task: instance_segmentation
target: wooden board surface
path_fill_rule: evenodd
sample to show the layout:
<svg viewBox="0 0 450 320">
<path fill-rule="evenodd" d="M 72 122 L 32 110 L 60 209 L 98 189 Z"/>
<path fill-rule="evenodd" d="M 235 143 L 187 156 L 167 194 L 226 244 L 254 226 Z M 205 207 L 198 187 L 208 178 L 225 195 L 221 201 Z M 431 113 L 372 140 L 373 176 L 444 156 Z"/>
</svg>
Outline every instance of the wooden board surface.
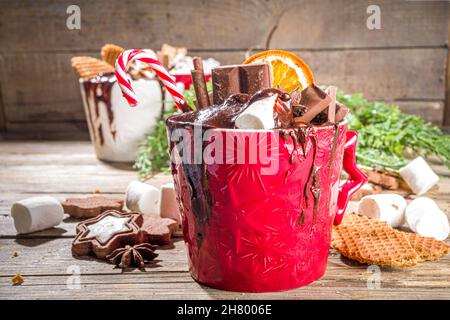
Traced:
<svg viewBox="0 0 450 320">
<path fill-rule="evenodd" d="M 429 103 L 445 106 L 448 56 L 448 27 L 449 3 L 445 1 L 425 1 L 381 0 L 376 3 L 381 9 L 381 30 L 369 30 L 366 26 L 367 8 L 373 1 L 331 0 L 318 1 L 308 0 L 268 1 L 263 0 L 241 1 L 237 0 L 139 1 L 78 1 L 81 12 L 81 30 L 70 30 L 66 27 L 67 7 L 73 2 L 44 0 L 28 1 L 3 0 L 0 15 L 0 110 L 0 130 L 8 138 L 88 139 L 87 129 L 76 77 L 70 65 L 70 58 L 75 55 L 99 56 L 100 46 L 110 41 L 128 48 L 158 48 L 164 43 L 188 47 L 192 53 L 206 57 L 212 56 L 224 64 L 240 63 L 249 48 L 275 48 L 288 49 L 300 54 L 312 68 L 319 84 L 334 84 L 347 92 L 362 92 L 370 99 L 400 101 L 409 111 L 422 115 L 428 120 L 441 125 L 444 118 L 444 109 L 430 108 Z"/>
<path fill-rule="evenodd" d="M 0 299 L 91 299 L 279 299 L 450 299 L 450 254 L 436 262 L 423 263 L 411 268 L 394 269 L 381 267 L 381 287 L 377 289 L 368 289 L 367 283 L 372 273 L 364 266 L 344 258 L 330 249 L 327 271 L 323 278 L 306 287 L 277 293 L 251 294 L 221 291 L 200 285 L 189 276 L 184 242 L 180 239 L 175 240 L 173 246 L 161 248 L 158 258 L 144 272 L 135 269 L 124 272 L 111 265 L 95 259 L 76 259 L 71 256 L 70 248 L 77 220 L 66 217 L 59 227 L 28 235 L 16 236 L 9 212 L 11 204 L 17 200 L 32 196 L 47 194 L 62 200 L 67 197 L 93 194 L 97 188 L 111 197 L 122 197 L 127 184 L 137 177 L 128 164 L 112 166 L 98 161 L 94 156 L 92 146 L 86 142 L 0 142 L 0 240 Z M 446 212 L 450 212 L 450 173 L 443 166 L 435 166 L 436 172 L 442 176 L 438 189 L 429 194 Z M 16 273 L 22 274 L 26 280 L 21 286 L 12 286 L 11 279 Z M 150 182 L 159 185 L 171 179 L 170 175 L 158 174 Z M 71 287 L 74 270 L 80 272 L 80 288 Z M 356 204 L 352 201 L 348 210 L 354 210 Z M 16 251 L 18 257 L 12 257 Z"/>
</svg>

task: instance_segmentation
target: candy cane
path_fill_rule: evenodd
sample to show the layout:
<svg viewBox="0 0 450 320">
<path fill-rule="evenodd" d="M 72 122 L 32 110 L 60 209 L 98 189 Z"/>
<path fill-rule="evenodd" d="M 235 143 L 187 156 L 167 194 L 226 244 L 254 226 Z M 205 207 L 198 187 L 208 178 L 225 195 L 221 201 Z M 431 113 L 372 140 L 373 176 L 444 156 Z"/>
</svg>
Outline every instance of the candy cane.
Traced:
<svg viewBox="0 0 450 320">
<path fill-rule="evenodd" d="M 131 49 L 123 52 L 117 59 L 115 67 L 115 74 L 123 95 L 130 105 L 133 107 L 137 105 L 138 101 L 137 97 L 131 85 L 131 81 L 127 73 L 127 65 L 134 60 L 138 60 L 148 64 L 152 68 L 173 98 L 176 106 L 183 111 L 189 111 L 190 109 L 183 95 L 176 86 L 174 79 L 158 60 L 154 59 L 151 55 L 143 50 Z"/>
</svg>

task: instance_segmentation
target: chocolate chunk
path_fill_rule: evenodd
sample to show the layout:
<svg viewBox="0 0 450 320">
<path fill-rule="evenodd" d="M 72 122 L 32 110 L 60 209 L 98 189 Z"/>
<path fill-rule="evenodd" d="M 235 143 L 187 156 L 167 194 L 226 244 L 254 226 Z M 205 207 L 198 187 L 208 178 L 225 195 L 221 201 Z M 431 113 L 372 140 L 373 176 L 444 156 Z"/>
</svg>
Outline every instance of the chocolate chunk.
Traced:
<svg viewBox="0 0 450 320">
<path fill-rule="evenodd" d="M 240 73 L 240 93 L 246 93 L 252 95 L 259 91 L 270 87 L 270 71 L 268 63 L 258 63 L 256 64 L 243 65 L 239 67 Z"/>
<path fill-rule="evenodd" d="M 301 97 L 300 104 L 305 106 L 309 109 L 308 110 L 319 103 L 324 100 L 327 96 L 326 92 L 324 91 L 319 87 L 314 84 L 312 84 L 304 89 L 301 94 Z"/>
<path fill-rule="evenodd" d="M 234 65 L 215 68 L 212 71 L 213 93 L 213 103 L 216 105 L 221 104 L 232 95 L 239 93 L 253 94 L 263 89 L 271 87 L 270 74 L 270 69 L 268 63 L 256 63 L 258 64 L 240 65 Z"/>
<path fill-rule="evenodd" d="M 336 123 L 342 121 L 346 117 L 349 112 L 349 108 L 344 105 L 338 102 L 336 102 L 336 108 L 335 121 Z"/>
<path fill-rule="evenodd" d="M 306 106 L 307 110 L 303 116 L 295 118 L 296 123 L 309 123 L 318 115 L 328 107 L 332 99 L 324 91 L 314 84 L 313 84 L 302 90 L 300 104 Z"/>
</svg>

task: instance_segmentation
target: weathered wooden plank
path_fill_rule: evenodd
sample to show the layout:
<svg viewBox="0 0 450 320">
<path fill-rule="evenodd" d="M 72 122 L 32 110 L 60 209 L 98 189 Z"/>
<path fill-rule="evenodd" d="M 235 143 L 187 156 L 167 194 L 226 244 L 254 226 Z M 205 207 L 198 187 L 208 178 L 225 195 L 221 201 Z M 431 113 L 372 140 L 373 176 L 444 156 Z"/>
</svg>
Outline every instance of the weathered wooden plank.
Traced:
<svg viewBox="0 0 450 320">
<path fill-rule="evenodd" d="M 82 121 L 77 122 L 71 121 L 68 122 L 63 120 L 54 122 L 46 122 L 45 120 L 42 122 L 6 122 L 6 132 L 3 134 L 6 140 L 25 140 L 23 139 L 32 140 L 89 140 L 89 134 L 86 122 Z"/>
<path fill-rule="evenodd" d="M 91 156 L 93 151 L 91 143 L 84 141 L 72 141 L 68 142 L 48 141 L 42 141 L 38 142 L 34 141 L 1 141 L 0 156 L 6 162 L 6 157 L 19 155 L 22 156 L 50 155 L 59 154 L 66 155 L 68 150 L 73 154 L 85 154 Z"/>
<path fill-rule="evenodd" d="M 107 1 L 81 1 L 77 3 L 81 10 L 81 30 L 70 30 L 66 28 L 66 8 L 73 2 L 67 1 L 42 1 L 8 2 L 0 18 L 2 22 L 0 43 L 14 44 L 15 50 L 39 50 L 43 51 L 56 50 L 96 50 L 107 41 L 116 43 L 126 47 L 159 47 L 166 42 L 177 45 L 198 48 L 245 48 L 250 44 L 263 44 L 271 26 L 275 20 L 271 8 L 279 6 L 261 1 L 249 1 L 241 2 L 236 0 L 216 1 L 178 1 L 174 0 L 136 1 L 125 1 L 118 3 Z"/>
<path fill-rule="evenodd" d="M 440 126 L 443 122 L 444 107 L 445 101 L 388 101 L 391 103 L 398 105 L 402 111 L 409 114 L 418 115 L 427 121 L 431 122 L 432 124 Z"/>
<path fill-rule="evenodd" d="M 197 0 L 183 1 L 169 0 L 139 1 L 114 3 L 107 1 L 78 1 L 81 11 L 81 30 L 69 30 L 66 26 L 66 9 L 72 2 L 41 0 L 37 1 L 9 1 L 4 4 L 0 17 L 3 22 L 0 28 L 0 48 L 6 52 L 8 45 L 17 51 L 96 50 L 106 41 L 113 42 L 129 47 L 158 47 L 165 42 L 201 49 L 245 49 L 253 46 L 266 47 L 272 29 L 278 24 L 269 44 L 274 48 L 314 48 L 428 46 L 443 46 L 447 39 L 446 29 L 448 2 L 426 2 L 377 0 L 381 10 L 381 30 L 368 30 L 366 26 L 367 8 L 372 2 L 368 0 L 355 2 L 351 0 L 301 1 L 295 0 L 281 1 Z"/>
<path fill-rule="evenodd" d="M 447 127 L 450 127 L 450 49 L 447 54 L 446 76 L 446 103 L 444 113 L 443 125 Z M 447 35 L 448 39 L 447 43 L 450 44 L 450 19 L 448 19 L 447 26 Z"/>
<path fill-rule="evenodd" d="M 0 275 L 6 277 L 11 276 L 18 272 L 25 276 L 40 275 L 66 275 L 67 267 L 73 265 L 78 265 L 82 275 L 109 274 L 120 274 L 122 270 L 115 268 L 110 264 L 91 258 L 76 259 L 70 255 L 71 239 L 0 239 L 0 255 L 1 259 L 0 266 Z M 437 261 L 420 264 L 414 267 L 397 269 L 382 267 L 381 271 L 385 276 L 385 280 L 394 280 L 402 282 L 417 276 L 418 280 L 431 281 L 437 277 L 450 275 L 450 268 L 448 264 L 450 256 L 448 255 Z M 182 240 L 175 240 L 173 248 L 166 247 L 158 250 L 159 254 L 157 261 L 158 266 L 150 264 L 148 270 L 155 272 L 174 272 L 187 271 L 187 264 L 186 249 Z M 332 249 L 328 265 L 328 273 L 329 279 L 343 279 L 352 278 L 357 279 L 366 273 L 366 266 L 351 261 L 342 257 Z M 442 277 L 440 286 L 450 286 L 450 278 Z M 140 274 L 140 270 L 128 270 L 130 275 Z M 14 252 L 18 253 L 18 257 L 11 257 Z M 440 276 L 435 274 L 438 269 Z M 36 268 L 39 264 L 43 267 Z"/>
<path fill-rule="evenodd" d="M 393 49 L 391 50 L 365 50 L 320 52 L 306 51 L 296 51 L 312 69 L 317 83 L 322 84 L 332 84 L 349 93 L 361 92 L 368 100 L 408 100 L 445 99 L 445 69 L 447 54 L 447 49 Z"/>
<path fill-rule="evenodd" d="M 34 122 L 51 122 L 56 120 L 70 122 L 84 122 L 85 118 L 77 75 L 71 66 L 70 58 L 76 55 L 85 55 L 90 53 L 41 53 L 37 54 L 27 53 L 5 54 L 0 62 L 1 78 L 4 105 L 7 121 L 11 123 L 23 121 Z M 7 131 L 15 131 L 10 125 Z"/>
<path fill-rule="evenodd" d="M 124 172 L 109 169 L 103 164 L 82 166 L 72 165 L 67 165 L 63 167 L 54 164 L 50 164 L 46 166 L 39 166 L 29 165 L 4 167 L 0 168 L 0 179 L 9 183 L 1 186 L 1 192 L 42 192 L 46 193 L 55 192 L 65 192 L 82 193 L 95 192 L 95 190 L 99 190 L 103 192 L 123 192 L 128 184 L 137 177 L 135 172 Z M 73 179 L 74 175 L 78 178 Z M 15 171 L 14 175 L 10 174 Z"/>
<path fill-rule="evenodd" d="M 0 83 L 0 134 L 5 131 L 6 131 L 6 121 L 4 105 L 3 98 L 3 94 L 1 80 Z M 2 71 L 3 59 L 1 55 L 0 54 L 0 75 Z M 0 138 L 1 140 L 1 135 Z"/>
<path fill-rule="evenodd" d="M 21 246 L 9 240 L 0 240 L 0 297 L 23 293 L 23 297 L 46 298 L 58 295 L 74 294 L 73 298 L 92 296 L 99 298 L 108 298 L 111 290 L 124 294 L 133 288 L 136 293 L 128 298 L 145 298 L 147 292 L 153 292 L 152 298 L 165 297 L 184 297 L 189 293 L 191 297 L 201 298 L 205 290 L 208 294 L 216 294 L 215 298 L 225 297 L 254 298 L 307 298 L 330 297 L 365 299 L 373 297 L 398 298 L 404 299 L 414 297 L 425 298 L 418 293 L 427 293 L 426 298 L 448 298 L 450 285 L 449 257 L 447 256 L 436 262 L 424 263 L 414 267 L 398 269 L 381 268 L 381 288 L 374 290 L 367 289 L 367 282 L 370 275 L 366 266 L 352 263 L 334 252 L 330 255 L 326 274 L 322 279 L 306 287 L 281 293 L 255 294 L 228 293 L 200 286 L 191 279 L 187 271 L 186 253 L 182 241 L 175 242 L 175 249 L 161 250 L 157 263 L 159 267 L 148 268 L 146 273 L 136 270 L 131 270 L 125 274 L 108 264 L 92 260 L 75 260 L 70 255 L 70 239 L 61 239 L 37 244 L 36 240 L 26 239 Z M 79 266 L 81 278 L 81 290 L 69 290 L 66 285 L 69 274 L 68 266 Z M 18 288 L 11 286 L 10 279 L 17 271 L 25 276 L 25 283 Z M 17 247 L 20 255 L 15 258 L 9 256 Z M 91 291 L 93 287 L 98 287 L 95 293 Z"/>
<path fill-rule="evenodd" d="M 17 235 L 12 217 L 8 214 L 6 215 L 0 213 L 0 238 L 10 238 L 8 239 L 18 238 L 73 238 L 75 233 L 75 226 L 79 221 L 71 218 L 67 215 L 61 224 L 53 228 L 48 229 L 30 234 L 24 235 Z"/>
<path fill-rule="evenodd" d="M 0 186 L 0 192 L 35 193 L 90 193 L 99 190 L 106 193 L 117 193 L 124 192 L 128 184 L 137 178 L 136 172 L 123 172 L 119 170 L 111 170 L 103 163 L 98 165 L 88 165 L 84 166 L 68 165 L 61 167 L 55 165 L 41 166 L 37 167 L 32 165 L 14 166 L 4 168 L 0 168 L 0 180 L 8 181 L 8 184 Z M 153 182 L 158 185 L 167 182 L 167 177 L 157 175 Z M 16 171 L 13 176 L 11 174 L 12 171 Z M 76 181 L 72 178 L 77 175 Z"/>
<path fill-rule="evenodd" d="M 0 298 L 5 299 L 138 299 L 234 299 L 238 300 L 281 299 L 406 299 L 449 299 L 448 287 L 440 286 L 438 278 L 433 281 L 436 287 L 431 287 L 412 286 L 410 281 L 408 288 L 399 284 L 394 285 L 389 281 L 383 281 L 380 289 L 367 289 L 367 280 L 362 277 L 356 280 L 352 279 L 334 280 L 328 281 L 326 276 L 320 280 L 305 287 L 288 291 L 269 293 L 243 293 L 224 291 L 206 287 L 194 282 L 187 273 L 178 273 L 172 272 L 167 274 L 159 272 L 155 274 L 150 273 L 129 275 L 127 274 L 110 276 L 94 275 L 81 276 L 80 289 L 71 289 L 67 286 L 68 276 L 53 276 L 49 277 L 33 276 L 27 277 L 21 286 L 11 286 L 9 278 L 0 278 Z M 384 283 L 390 287 L 383 287 Z"/>
<path fill-rule="evenodd" d="M 273 34 L 270 44 L 270 48 L 342 48 L 369 47 L 436 46 L 446 45 L 447 37 L 447 27 L 449 3 L 445 1 L 440 2 L 434 1 L 376 1 L 344 1 L 327 0 L 323 1 L 306 1 L 296 2 L 279 16 L 278 27 Z M 369 30 L 366 24 L 368 16 L 367 7 L 374 4 L 380 7 L 381 29 Z M 427 37 L 427 40 L 420 38 Z"/>
<path fill-rule="evenodd" d="M 241 294 L 211 289 L 195 283 L 189 276 L 185 245 L 182 240 L 177 240 L 172 249 L 159 250 L 158 260 L 151 264 L 145 273 L 135 269 L 125 273 L 109 264 L 93 259 L 76 259 L 71 256 L 70 248 L 76 221 L 67 219 L 58 227 L 27 236 L 15 237 L 12 221 L 8 215 L 11 203 L 18 199 L 43 193 L 50 194 L 61 200 L 68 196 L 79 196 L 70 190 L 83 186 L 82 195 L 94 192 L 92 181 L 97 180 L 100 190 L 114 192 L 114 196 L 123 195 L 127 183 L 136 177 L 129 167 L 114 167 L 96 160 L 90 142 L 63 142 L 24 143 L 2 142 L 0 146 L 0 193 L 0 238 L 0 283 L 0 299 L 41 299 L 56 298 L 85 299 L 89 298 L 106 299 L 110 298 L 159 299 L 195 298 L 262 299 L 310 299 L 314 298 L 365 299 L 387 298 L 408 299 L 450 299 L 450 255 L 445 256 L 437 262 L 423 263 L 411 268 L 394 269 L 381 268 L 381 289 L 371 290 L 366 287 L 370 274 L 366 266 L 357 264 L 342 257 L 332 249 L 326 275 L 320 280 L 306 287 L 285 292 L 264 294 Z M 450 179 L 443 177 L 438 188 L 426 195 L 436 199 L 445 212 L 450 213 Z M 81 290 L 70 290 L 66 285 L 69 275 L 68 270 L 69 266 L 79 266 L 81 274 Z M 20 286 L 11 286 L 11 277 L 18 272 L 25 276 L 25 283 Z M 161 175 L 154 176 L 150 182 L 157 185 L 171 180 L 170 175 Z M 438 165 L 435 169 L 440 174 L 448 175 L 448 169 Z M 354 210 L 356 202 L 349 205 L 349 211 Z M 66 187 L 67 181 L 71 181 L 70 187 Z M 18 253 L 17 257 L 12 257 L 14 252 Z"/>
</svg>

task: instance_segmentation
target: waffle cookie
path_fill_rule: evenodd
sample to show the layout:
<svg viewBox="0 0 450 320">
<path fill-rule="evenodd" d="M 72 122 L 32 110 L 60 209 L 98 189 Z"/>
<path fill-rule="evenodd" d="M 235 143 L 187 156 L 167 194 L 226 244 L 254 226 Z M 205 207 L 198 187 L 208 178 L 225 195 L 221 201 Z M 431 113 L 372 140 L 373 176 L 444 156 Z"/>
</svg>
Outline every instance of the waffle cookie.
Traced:
<svg viewBox="0 0 450 320">
<path fill-rule="evenodd" d="M 105 44 L 101 49 L 101 56 L 103 60 L 104 61 L 108 63 L 109 65 L 114 66 L 116 61 L 119 56 L 125 49 L 119 46 L 112 44 Z"/>
<path fill-rule="evenodd" d="M 94 78 L 99 75 L 108 73 L 112 73 L 115 71 L 114 67 L 104 61 L 92 57 L 82 56 L 74 57 L 71 60 L 72 67 L 75 69 L 81 78 L 88 79 Z"/>
<path fill-rule="evenodd" d="M 345 218 L 342 224 L 333 228 L 332 247 L 348 258 L 363 263 L 368 264 L 385 265 L 395 267 L 413 266 L 417 264 L 420 260 L 419 256 L 411 245 L 405 234 L 390 227 L 387 223 L 355 214 L 349 214 Z"/>
<path fill-rule="evenodd" d="M 449 245 L 442 241 L 437 240 L 433 238 L 428 237 L 424 237 L 418 234 L 414 233 L 405 233 L 411 245 L 419 256 L 420 262 L 427 261 L 432 261 L 437 259 L 444 255 L 450 251 L 450 245 Z"/>
</svg>

